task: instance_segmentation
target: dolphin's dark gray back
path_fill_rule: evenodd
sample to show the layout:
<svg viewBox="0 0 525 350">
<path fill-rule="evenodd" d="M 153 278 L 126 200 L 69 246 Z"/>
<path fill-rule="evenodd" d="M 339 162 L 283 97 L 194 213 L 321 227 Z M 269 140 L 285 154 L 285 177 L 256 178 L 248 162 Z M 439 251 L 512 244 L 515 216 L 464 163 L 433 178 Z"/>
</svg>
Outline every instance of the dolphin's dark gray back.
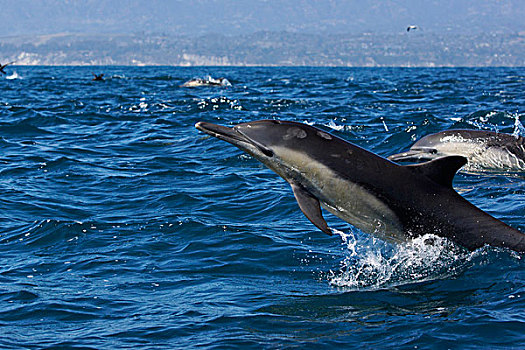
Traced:
<svg viewBox="0 0 525 350">
<path fill-rule="evenodd" d="M 517 154 L 524 155 L 525 138 L 521 136 L 484 130 L 454 129 L 446 130 L 425 136 L 416 142 L 413 146 L 432 146 L 443 141 L 440 141 L 445 137 L 451 137 L 458 136 L 468 140 L 478 140 L 484 142 L 487 147 L 503 147 L 515 152 Z"/>
</svg>

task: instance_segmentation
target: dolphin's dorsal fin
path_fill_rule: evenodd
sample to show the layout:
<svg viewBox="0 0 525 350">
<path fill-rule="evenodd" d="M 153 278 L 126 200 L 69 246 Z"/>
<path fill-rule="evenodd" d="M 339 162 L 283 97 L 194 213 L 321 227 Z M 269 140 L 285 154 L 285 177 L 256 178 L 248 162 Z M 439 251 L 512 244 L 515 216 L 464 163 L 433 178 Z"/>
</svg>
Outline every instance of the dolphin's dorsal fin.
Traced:
<svg viewBox="0 0 525 350">
<path fill-rule="evenodd" d="M 455 155 L 453 156 L 449 156 L 443 157 L 430 161 L 424 163 L 404 166 L 413 171 L 424 175 L 437 183 L 448 187 L 452 187 L 452 182 L 456 173 L 461 167 L 467 163 L 467 158 Z"/>
<path fill-rule="evenodd" d="M 292 190 L 299 206 L 304 215 L 317 227 L 322 231 L 332 236 L 332 232 L 322 215 L 320 204 L 318 199 L 315 197 L 301 185 L 293 183 L 291 183 Z"/>
</svg>

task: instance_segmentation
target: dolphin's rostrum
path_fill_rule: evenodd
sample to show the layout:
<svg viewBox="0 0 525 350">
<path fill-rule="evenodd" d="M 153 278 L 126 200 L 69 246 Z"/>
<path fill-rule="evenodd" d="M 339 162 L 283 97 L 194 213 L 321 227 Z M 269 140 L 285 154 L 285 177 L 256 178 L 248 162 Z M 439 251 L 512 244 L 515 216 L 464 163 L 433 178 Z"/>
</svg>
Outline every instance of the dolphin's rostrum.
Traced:
<svg viewBox="0 0 525 350">
<path fill-rule="evenodd" d="M 457 170 L 468 161 L 462 156 L 448 156 L 417 165 L 399 165 L 315 127 L 295 122 L 274 120 L 261 120 L 239 124 L 231 128 L 204 122 L 197 123 L 196 128 L 234 145 L 253 156 L 287 181 L 290 185 L 301 210 L 311 222 L 323 232 L 330 234 L 331 230 L 322 215 L 321 205 L 337 216 L 364 231 L 399 240 L 431 233 L 447 238 L 470 250 L 480 248 L 486 244 L 525 252 L 525 235 L 479 209 L 459 195 L 452 187 L 452 180 Z"/>
</svg>

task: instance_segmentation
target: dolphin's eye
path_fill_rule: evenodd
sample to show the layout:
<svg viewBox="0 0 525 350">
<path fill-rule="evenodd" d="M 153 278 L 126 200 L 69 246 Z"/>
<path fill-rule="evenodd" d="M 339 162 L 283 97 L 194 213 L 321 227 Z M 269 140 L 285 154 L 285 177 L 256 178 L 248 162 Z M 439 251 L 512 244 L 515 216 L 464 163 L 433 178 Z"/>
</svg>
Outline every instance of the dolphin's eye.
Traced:
<svg viewBox="0 0 525 350">
<path fill-rule="evenodd" d="M 260 148 L 260 149 L 262 152 L 263 153 L 268 157 L 272 157 L 274 156 L 274 152 L 271 150 L 265 147 L 264 148 Z"/>
</svg>

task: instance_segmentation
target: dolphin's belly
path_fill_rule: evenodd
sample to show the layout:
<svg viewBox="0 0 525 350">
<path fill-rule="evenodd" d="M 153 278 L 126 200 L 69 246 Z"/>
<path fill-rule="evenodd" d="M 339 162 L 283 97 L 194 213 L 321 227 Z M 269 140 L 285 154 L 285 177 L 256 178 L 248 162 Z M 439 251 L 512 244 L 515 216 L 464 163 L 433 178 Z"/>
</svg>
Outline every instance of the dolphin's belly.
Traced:
<svg viewBox="0 0 525 350">
<path fill-rule="evenodd" d="M 513 171 L 521 171 L 525 170 L 525 159 L 520 155 L 504 147 L 487 146 L 482 140 L 475 140 L 467 142 L 462 138 L 458 141 L 451 137 L 443 138 L 444 142 L 435 147 L 441 155 L 461 155 L 467 158 L 469 162 L 465 167 L 466 170 L 493 169 L 499 169 Z"/>
<path fill-rule="evenodd" d="M 401 222 L 395 212 L 386 204 L 360 185 L 346 181 L 333 178 L 319 195 L 322 206 L 336 216 L 365 232 L 380 236 L 391 240 L 400 241 L 406 240 L 406 236 Z"/>
<path fill-rule="evenodd" d="M 267 163 L 265 164 L 286 180 L 300 184 L 319 200 L 322 206 L 336 216 L 365 232 L 374 234 L 397 241 L 406 240 L 402 223 L 396 214 L 389 206 L 367 189 L 341 176 L 330 167 L 317 160 L 311 158 L 303 153 L 283 148 L 278 150 L 282 157 L 282 163 Z"/>
<path fill-rule="evenodd" d="M 474 167 L 476 166 L 488 169 L 507 169 L 511 171 L 521 171 L 525 170 L 525 159 L 520 158 L 515 154 L 502 149 L 492 147 L 485 150 L 485 152 L 480 152 L 473 155 L 469 162 Z"/>
</svg>

